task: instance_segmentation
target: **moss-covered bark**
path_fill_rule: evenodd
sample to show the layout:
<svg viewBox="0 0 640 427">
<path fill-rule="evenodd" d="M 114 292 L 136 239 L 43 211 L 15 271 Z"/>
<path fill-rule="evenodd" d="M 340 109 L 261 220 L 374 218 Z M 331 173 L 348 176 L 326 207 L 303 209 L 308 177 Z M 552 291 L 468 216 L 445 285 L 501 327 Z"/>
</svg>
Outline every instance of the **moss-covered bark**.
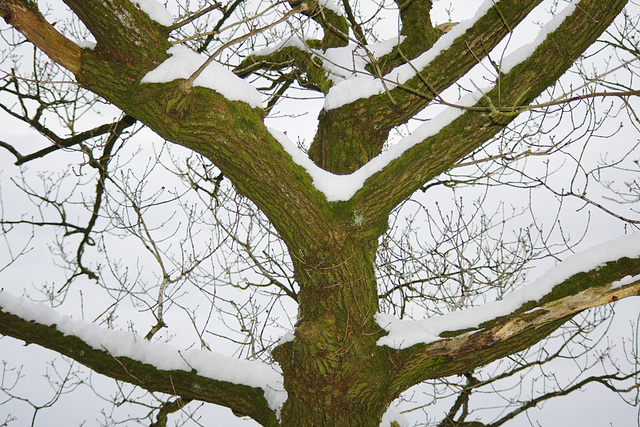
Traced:
<svg viewBox="0 0 640 427">
<path fill-rule="evenodd" d="M 583 0 L 580 5 L 535 51 L 529 58 L 501 76 L 494 89 L 486 93 L 478 106 L 485 109 L 478 111 L 468 111 L 436 134 L 410 149 L 365 183 L 363 187 L 351 200 L 354 208 L 359 210 L 365 218 L 373 218 L 388 214 L 392 209 L 427 182 L 453 167 L 457 161 L 475 150 L 506 126 L 518 115 L 512 112 L 530 103 L 559 78 L 573 63 L 577 57 L 593 43 L 625 5 L 626 0 L 617 0 L 605 3 L 592 0 Z M 440 73 L 446 73 L 446 69 L 440 69 Z M 435 60 L 429 68 L 434 66 Z"/>
<path fill-rule="evenodd" d="M 159 84 L 139 84 L 142 77 L 166 58 L 168 30 L 153 21 L 128 0 L 65 1 L 95 36 L 98 44 L 93 51 L 69 47 L 69 55 L 56 53 L 67 41 L 51 27 L 19 24 L 42 19 L 36 11 L 25 8 L 22 0 L 0 0 L 1 15 L 44 51 L 75 74 L 79 84 L 108 100 L 165 138 L 207 156 L 233 183 L 237 190 L 252 200 L 269 218 L 288 247 L 299 288 L 299 317 L 294 340 L 275 349 L 274 356 L 282 368 L 289 397 L 282 411 L 282 425 L 376 425 L 391 399 L 419 381 L 468 371 L 536 343 L 581 309 L 637 293 L 637 284 L 608 293 L 611 280 L 637 271 L 637 266 L 615 269 L 611 276 L 588 275 L 594 280 L 588 287 L 564 284 L 564 292 L 541 302 L 543 310 L 530 314 L 521 312 L 484 326 L 484 330 L 398 351 L 375 345 L 384 333 L 373 320 L 378 308 L 374 263 L 378 238 L 386 231 L 389 212 L 431 178 L 443 172 L 506 126 L 514 117 L 507 109 L 529 103 L 564 72 L 581 52 L 591 45 L 623 7 L 625 1 L 581 0 L 579 9 L 524 63 L 501 77 L 498 87 L 486 95 L 484 111 L 470 111 L 432 137 L 415 146 L 365 183 L 365 187 L 350 201 L 330 204 L 314 186 L 304 169 L 296 165 L 263 124 L 263 111 L 226 99 L 214 91 L 201 87 L 186 88 L 182 80 Z M 539 1 L 502 0 L 417 76 L 403 88 L 320 114 L 319 131 L 309 153 L 315 162 L 331 172 L 350 173 L 379 153 L 391 127 L 407 121 L 439 92 L 459 78 L 508 33 Z M 58 344 L 46 334 L 56 332 L 0 312 L 0 332 L 55 349 L 106 375 L 153 390 L 223 404 L 268 426 L 278 422 L 256 390 L 208 381 L 188 373 L 164 373 L 128 360 L 118 364 L 70 337 L 59 337 Z M 413 57 L 436 41 L 428 14 L 428 2 L 410 4 L 401 17 L 410 29 L 423 26 L 425 40 L 409 37 Z M 306 12 L 325 27 L 324 47 L 344 44 L 346 19 L 325 13 L 314 3 Z M 167 375 L 181 379 L 184 388 L 167 389 Z M 306 58 L 293 58 L 291 65 L 312 66 Z M 195 383 L 208 390 L 196 393 L 192 390 Z M 391 62 L 404 58 L 404 54 L 384 59 Z M 40 32 L 46 30 L 52 37 L 43 39 Z"/>
<path fill-rule="evenodd" d="M 439 94 L 466 73 L 491 51 L 540 1 L 504 0 L 498 2 L 463 35 L 455 40 L 450 47 L 436 56 L 420 74 L 407 82 L 403 86 L 382 94 L 365 99 L 358 100 L 339 108 L 321 112 L 318 130 L 309 152 L 310 157 L 320 166 L 334 173 L 343 174 L 352 172 L 380 153 L 391 129 L 405 122 L 421 110 Z M 416 53 L 412 47 L 401 45 L 402 56 L 392 63 L 397 64 L 407 58 L 412 58 Z M 417 11 L 412 11 L 419 16 L 410 20 L 414 25 L 423 18 L 419 6 Z M 392 61 L 387 57 L 383 57 L 381 61 Z M 412 38 L 407 38 L 406 43 L 414 42 Z M 433 43 L 434 39 L 426 38 Z M 430 43 L 423 46 L 430 47 Z"/>
<path fill-rule="evenodd" d="M 640 259 L 627 259 L 609 263 L 604 267 L 577 274 L 554 287 L 552 291 L 538 301 L 529 303 L 508 316 L 492 320 L 471 331 L 447 334 L 448 338 L 426 345 L 417 345 L 408 349 L 389 353 L 389 357 L 393 359 L 394 372 L 392 382 L 399 386 L 449 375 L 462 374 L 501 358 L 530 347 L 544 338 L 576 314 L 589 308 L 617 301 L 623 298 L 640 295 L 640 279 L 625 286 L 611 288 L 610 284 L 627 276 L 638 277 L 640 273 Z"/>
<path fill-rule="evenodd" d="M 105 350 L 93 348 L 75 336 L 65 335 L 53 326 L 42 325 L 5 312 L 0 309 L 0 334 L 17 338 L 28 344 L 36 344 L 71 358 L 97 372 L 111 378 L 136 385 L 147 390 L 161 392 L 170 395 L 199 400 L 225 406 L 242 416 L 249 416 L 265 426 L 275 426 L 279 424 L 275 412 L 269 409 L 262 389 L 215 380 L 201 376 L 196 373 L 178 370 L 168 371 L 124 357 L 114 357 Z"/>
</svg>

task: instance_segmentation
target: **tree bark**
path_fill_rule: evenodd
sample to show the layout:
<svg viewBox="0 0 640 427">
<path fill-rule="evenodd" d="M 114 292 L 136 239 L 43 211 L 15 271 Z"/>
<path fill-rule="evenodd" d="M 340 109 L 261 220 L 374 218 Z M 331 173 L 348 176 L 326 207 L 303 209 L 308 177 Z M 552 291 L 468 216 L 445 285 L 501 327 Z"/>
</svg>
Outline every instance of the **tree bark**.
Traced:
<svg viewBox="0 0 640 427">
<path fill-rule="evenodd" d="M 377 312 L 377 291 L 373 264 L 376 248 L 375 241 L 362 245 L 355 245 L 347 238 L 327 250 L 294 262 L 296 269 L 296 280 L 304 290 L 299 297 L 299 316 L 295 332 L 296 339 L 279 347 L 273 354 L 283 370 L 288 397 L 283 409 L 283 425 L 298 426 L 337 425 L 354 425 L 371 426 L 378 425 L 390 399 L 382 398 L 386 391 L 390 369 L 389 361 L 381 356 L 383 351 L 375 342 L 382 332 L 372 316 Z"/>
<path fill-rule="evenodd" d="M 377 426 L 388 404 L 406 389 L 423 380 L 462 373 L 528 347 L 543 338 L 580 310 L 638 293 L 639 283 L 611 291 L 607 285 L 628 274 L 640 274 L 637 259 L 630 268 L 617 268 L 591 288 L 542 301 L 475 331 L 398 352 L 375 344 L 385 333 L 373 319 L 379 308 L 374 265 L 378 239 L 386 230 L 389 212 L 419 188 L 480 146 L 514 119 L 517 108 L 528 104 L 560 77 L 608 26 L 627 1 L 582 0 L 577 10 L 525 62 L 500 77 L 500 83 L 480 102 L 485 110 L 467 112 L 436 135 L 424 140 L 369 179 L 352 200 L 332 204 L 313 186 L 310 176 L 288 155 L 263 124 L 262 111 L 227 99 L 214 91 L 201 87 L 185 88 L 183 79 L 161 84 L 139 84 L 141 78 L 166 58 L 168 29 L 152 21 L 129 0 L 65 1 L 96 37 L 96 49 L 79 49 L 44 21 L 31 2 L 19 0 L 0 0 L 0 12 L 5 20 L 56 61 L 75 74 L 80 85 L 100 95 L 165 138 L 206 156 L 231 180 L 239 192 L 250 198 L 270 219 L 288 248 L 299 288 L 299 314 L 294 340 L 275 349 L 274 358 L 281 365 L 289 397 L 282 410 L 282 426 L 324 425 Z M 393 103 L 386 93 L 321 114 L 318 134 L 309 153 L 316 163 L 339 174 L 353 171 L 379 153 L 391 127 L 405 122 L 432 99 L 431 93 L 423 96 L 416 91 L 444 89 L 474 65 L 478 52 L 496 45 L 539 1 L 502 0 L 482 19 L 441 54 L 407 86 L 414 91 L 392 90 Z M 130 360 L 110 360 L 108 356 L 50 328 L 28 322 L 0 311 L 0 332 L 56 350 L 108 376 L 152 390 L 222 404 L 267 426 L 279 423 L 255 388 L 231 386 L 182 372 L 163 372 Z M 425 22 L 424 10 L 404 18 Z M 343 43 L 339 37 L 325 41 L 333 45 Z M 193 392 L 195 382 L 207 391 Z"/>
<path fill-rule="evenodd" d="M 0 334 L 20 339 L 28 345 L 33 343 L 68 357 L 107 377 L 132 384 L 147 390 L 160 392 L 189 399 L 194 399 L 219 405 L 229 408 L 239 416 L 248 416 L 265 426 L 274 426 L 279 425 L 275 412 L 269 408 L 262 389 L 216 380 L 200 375 L 196 372 L 189 372 L 178 370 L 168 371 L 125 357 L 115 357 L 103 349 L 95 349 L 76 336 L 62 334 L 55 325 L 49 326 L 26 320 L 5 311 L 0 306 Z"/>
</svg>

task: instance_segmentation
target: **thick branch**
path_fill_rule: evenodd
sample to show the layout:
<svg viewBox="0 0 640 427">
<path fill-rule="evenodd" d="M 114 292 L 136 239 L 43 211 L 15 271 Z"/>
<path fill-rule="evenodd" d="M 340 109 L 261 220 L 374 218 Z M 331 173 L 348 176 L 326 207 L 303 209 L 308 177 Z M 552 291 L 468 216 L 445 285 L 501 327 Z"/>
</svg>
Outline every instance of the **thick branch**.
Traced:
<svg viewBox="0 0 640 427">
<path fill-rule="evenodd" d="M 264 426 L 274 426 L 279 424 L 274 413 L 268 406 L 262 389 L 212 379 L 199 375 L 194 371 L 189 372 L 180 370 L 167 371 L 126 357 L 114 357 L 105 350 L 97 350 L 75 336 L 63 334 L 53 326 L 46 326 L 32 321 L 28 321 L 0 309 L 0 334 L 20 339 L 28 344 L 34 343 L 69 357 L 97 372 L 114 379 L 130 383 L 150 391 L 162 392 L 174 396 L 217 404 L 227 407 L 240 416 L 249 416 Z"/>
<path fill-rule="evenodd" d="M 458 161 L 479 147 L 510 123 L 518 114 L 496 112 L 495 107 L 511 107 L 529 104 L 560 77 L 573 63 L 599 36 L 624 7 L 626 0 L 603 2 L 595 0 L 582 0 L 578 7 L 534 52 L 531 57 L 516 66 L 507 75 L 501 75 L 496 88 L 485 94 L 478 105 L 484 107 L 485 112 L 469 111 L 444 128 L 440 132 L 408 150 L 399 158 L 393 161 L 374 177 L 369 179 L 352 200 L 361 212 L 370 211 L 371 217 L 386 216 L 398 204 L 427 182 L 449 169 Z"/>
<path fill-rule="evenodd" d="M 480 326 L 480 330 L 452 332 L 453 337 L 425 345 L 416 345 L 408 349 L 388 353 L 396 370 L 394 374 L 393 388 L 405 389 L 424 380 L 469 372 L 473 369 L 530 347 L 543 339 L 573 316 L 586 309 L 617 301 L 623 298 L 640 295 L 640 259 L 623 258 L 586 273 L 580 273 L 555 286 L 549 294 L 537 302 L 532 302 L 522 307 L 513 314 L 501 319 L 496 319 Z M 628 275 L 636 279 L 627 285 L 612 288 L 611 284 Z"/>
<path fill-rule="evenodd" d="M 317 135 L 309 151 L 310 157 L 320 166 L 332 172 L 341 174 L 353 172 L 380 152 L 392 128 L 406 122 L 421 110 L 441 92 L 459 79 L 489 53 L 505 36 L 514 27 L 541 1 L 539 0 L 523 2 L 516 0 L 502 0 L 493 7 L 447 49 L 434 58 L 420 76 L 415 77 L 406 83 L 406 87 L 420 91 L 422 96 L 399 87 L 390 91 L 390 96 L 386 93 L 353 102 L 342 107 L 321 113 Z M 412 19 L 420 21 L 428 20 L 427 12 L 420 8 L 411 11 L 416 15 Z M 403 46 L 402 54 L 410 58 L 418 53 Z M 500 14 L 504 16 L 504 21 L 498 18 Z"/>
<path fill-rule="evenodd" d="M 140 86 L 127 101 L 125 109 L 162 136 L 189 148 L 207 157 L 231 180 L 239 192 L 248 196 L 270 219 L 295 256 L 305 257 L 319 246 L 333 246 L 343 231 L 334 225 L 334 215 L 324 195 L 314 188 L 310 177 L 304 169 L 293 162 L 291 157 L 268 131 L 262 120 L 261 110 L 250 108 L 246 103 L 229 101 L 212 90 L 195 86 L 189 94 L 181 91 L 182 81 L 161 84 L 145 84 Z"/>
</svg>

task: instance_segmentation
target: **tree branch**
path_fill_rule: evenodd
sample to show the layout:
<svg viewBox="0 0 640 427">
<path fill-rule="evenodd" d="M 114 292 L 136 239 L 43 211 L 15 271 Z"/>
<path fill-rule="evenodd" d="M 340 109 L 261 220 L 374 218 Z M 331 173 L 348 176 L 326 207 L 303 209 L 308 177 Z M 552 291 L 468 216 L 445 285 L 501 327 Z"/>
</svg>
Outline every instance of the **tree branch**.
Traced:
<svg viewBox="0 0 640 427">
<path fill-rule="evenodd" d="M 636 383 L 627 388 L 620 388 L 613 384 L 617 382 L 622 383 L 631 379 L 636 380 L 640 372 L 639 370 L 626 375 L 611 374 L 596 376 L 591 376 L 577 383 L 570 387 L 553 392 L 547 393 L 524 403 L 519 407 L 492 423 L 485 427 L 499 427 L 524 412 L 539 405 L 545 401 L 556 397 L 565 396 L 579 390 L 592 383 L 600 384 L 615 393 L 627 392 L 631 390 L 640 388 L 640 384 Z"/>
<path fill-rule="evenodd" d="M 511 315 L 486 322 L 477 330 L 446 333 L 450 337 L 428 344 L 415 345 L 407 349 L 389 353 L 394 369 L 392 384 L 393 389 L 405 389 L 424 380 L 465 373 L 496 360 L 525 349 L 540 341 L 576 314 L 586 309 L 617 301 L 623 298 L 640 295 L 640 258 L 635 259 L 623 258 L 617 261 L 609 262 L 603 267 L 584 273 L 577 274 L 555 286 L 551 292 L 537 302 L 527 303 Z M 612 287 L 613 283 L 627 276 L 635 277 L 632 282 L 624 286 Z"/>
<path fill-rule="evenodd" d="M 468 111 L 435 134 L 404 152 L 402 156 L 391 162 L 382 170 L 366 181 L 364 186 L 352 199 L 354 206 L 362 212 L 370 212 L 367 217 L 386 216 L 392 209 L 431 179 L 451 168 L 457 161 L 483 144 L 510 123 L 518 115 L 498 112 L 490 114 Z M 527 105 L 558 79 L 573 63 L 576 58 L 599 37 L 626 4 L 626 0 L 605 3 L 594 0 L 583 0 L 575 12 L 565 19 L 558 29 L 549 35 L 530 57 L 516 66 L 507 74 L 501 75 L 495 88 L 484 95 L 478 104 L 486 107 Z M 562 52 L 556 42 L 557 38 L 563 40 Z"/>
<path fill-rule="evenodd" d="M 421 110 L 441 92 L 455 82 L 477 64 L 478 58 L 482 58 L 508 34 L 508 29 L 499 19 L 495 19 L 495 9 L 500 8 L 511 26 L 515 27 L 541 0 L 533 0 L 525 2 L 512 0 L 501 0 L 461 36 L 454 40 L 449 48 L 438 54 L 422 72 L 422 76 L 417 76 L 406 82 L 404 86 L 420 90 L 430 96 L 419 96 L 402 88 L 395 88 L 390 91 L 391 98 L 385 93 L 356 101 L 338 108 L 321 112 L 316 138 L 309 150 L 309 156 L 321 167 L 331 172 L 340 174 L 352 172 L 380 153 L 391 129 L 396 126 L 405 123 Z M 346 140 L 351 141 L 352 147 L 337 146 L 335 140 Z M 409 57 L 416 53 L 404 45 L 402 52 Z M 362 153 L 360 157 L 350 156 L 346 157 L 343 152 Z M 418 9 L 415 13 L 424 21 L 424 10 Z M 383 57 L 380 61 L 384 68 L 382 63 L 389 60 Z M 429 85 L 425 86 L 425 80 Z"/>
<path fill-rule="evenodd" d="M 33 343 L 57 352 L 73 359 L 96 372 L 114 379 L 130 383 L 150 391 L 156 391 L 183 398 L 198 400 L 228 407 L 239 416 L 248 416 L 265 426 L 275 426 L 279 424 L 273 411 L 269 408 L 262 389 L 229 382 L 216 380 L 200 375 L 194 370 L 163 370 L 127 357 L 115 357 L 105 348 L 97 349 L 80 338 L 60 332 L 55 325 L 49 326 L 34 321 L 30 321 L 9 313 L 0 308 L 0 334 L 22 340 L 28 345 Z M 62 318 L 63 322 L 70 320 Z"/>
<path fill-rule="evenodd" d="M 0 0 L 0 15 L 7 23 L 21 32 L 24 36 L 53 60 L 75 74 L 79 72 L 81 68 L 81 48 L 58 32 L 52 25 L 48 23 L 37 9 L 37 3 L 26 0 Z"/>
<path fill-rule="evenodd" d="M 95 35 L 97 42 L 96 48 L 83 50 L 82 72 L 76 75 L 79 84 L 118 106 L 128 114 L 144 123 L 164 138 L 181 144 L 209 158 L 234 184 L 239 191 L 252 195 L 252 199 L 267 215 L 279 231 L 285 231 L 284 223 L 293 228 L 282 234 L 284 239 L 294 236 L 298 239 L 307 236 L 301 246 L 306 251 L 312 245 L 332 245 L 335 238 L 334 233 L 316 233 L 313 229 L 337 230 L 332 223 L 333 216 L 324 196 L 314 188 L 306 171 L 292 161 L 291 157 L 268 131 L 264 124 L 261 110 L 253 109 L 243 102 L 230 101 L 212 90 L 198 87 L 187 93 L 182 89 L 184 80 L 160 84 L 138 84 L 141 78 L 166 58 L 166 51 L 170 45 L 167 39 L 168 29 L 153 21 L 129 0 L 90 1 L 66 0 L 67 4 Z M 19 0 L 0 0 L 2 5 L 14 5 Z M 317 235 L 326 237 L 326 242 L 318 242 Z M 313 217 L 315 225 L 308 222 Z M 283 201 L 282 194 L 289 195 Z M 256 162 L 257 157 L 264 161 Z"/>
</svg>

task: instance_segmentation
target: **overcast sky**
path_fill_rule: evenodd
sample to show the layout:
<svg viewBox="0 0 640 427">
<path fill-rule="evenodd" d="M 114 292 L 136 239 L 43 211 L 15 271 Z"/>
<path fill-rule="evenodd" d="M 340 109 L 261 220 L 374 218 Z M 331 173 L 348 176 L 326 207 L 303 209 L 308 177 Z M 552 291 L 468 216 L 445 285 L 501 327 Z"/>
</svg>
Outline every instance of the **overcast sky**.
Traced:
<svg viewBox="0 0 640 427">
<path fill-rule="evenodd" d="M 625 404 L 614 394 L 597 385 L 593 385 L 586 390 L 568 397 L 553 399 L 542 408 L 529 411 L 532 423 L 547 427 L 572 425 L 625 427 L 639 423 L 638 409 Z M 33 289 L 43 284 L 64 281 L 64 273 L 56 272 L 46 245 L 55 239 L 54 233 L 44 230 L 36 230 L 35 240 L 31 240 L 31 230 L 25 228 L 23 235 L 12 234 L 11 246 L 14 250 L 24 242 L 32 251 L 23 257 L 20 263 L 0 272 L 0 288 L 8 289 L 15 294 L 28 293 L 35 297 Z M 46 401 L 54 394 L 42 377 L 46 372 L 53 372 L 47 361 L 55 357 L 54 353 L 29 346 L 25 347 L 20 341 L 2 337 L 0 341 L 0 354 L 10 362 L 9 368 L 22 365 L 27 376 L 15 390 L 16 394 L 34 395 L 39 403 Z M 55 406 L 41 411 L 35 425 L 80 425 L 86 420 L 85 426 L 96 425 L 103 402 L 85 388 L 80 387 L 81 392 L 62 396 Z M 289 112 L 298 108 L 296 104 L 281 107 L 280 118 L 270 119 L 269 125 L 288 132 L 290 139 L 308 139 L 315 129 L 314 120 L 323 102 L 318 101 L 308 114 L 293 118 Z M 14 159 L 5 151 L 0 151 L 0 190 L 4 199 L 3 211 L 7 217 L 25 212 L 24 200 L 10 181 L 20 170 L 13 164 Z M 592 225 L 589 234 L 579 247 L 583 249 L 622 234 L 624 228 L 609 216 L 594 210 L 590 220 Z M 617 314 L 607 336 L 613 341 L 629 336 L 632 331 L 630 323 L 638 318 L 637 299 L 619 302 L 615 307 Z M 11 122 L 11 126 L 0 131 L 0 139 L 13 144 L 24 153 L 47 142 L 25 126 Z M 479 2 L 438 0 L 436 5 L 435 23 L 447 22 L 446 9 L 452 4 L 452 21 L 460 21 L 472 15 Z M 256 425 L 252 420 L 240 420 L 227 409 L 208 407 L 201 411 L 203 425 Z M 25 166 L 26 174 L 32 177 L 42 170 L 57 166 L 69 159 L 65 153 L 58 153 Z M 27 404 L 14 401 L 7 405 L 0 406 L 0 424 L 4 421 L 6 413 L 21 414 L 21 420 L 9 425 L 25 425 L 24 416 L 33 412 Z M 624 133 L 616 135 L 616 144 L 602 145 L 611 151 L 627 149 L 629 141 L 636 141 L 637 135 L 630 126 Z M 107 399 L 111 394 L 111 382 L 93 374 L 94 388 Z M 537 25 L 535 18 L 513 37 L 523 41 L 532 34 Z M 559 376 L 572 377 L 577 366 L 571 367 L 564 361 L 558 364 Z M 147 408 L 131 408 L 118 409 L 118 417 L 123 418 L 128 413 L 144 416 Z M 585 211 L 576 212 L 577 204 L 574 209 L 578 234 L 586 221 Z M 444 406 L 427 408 L 432 417 L 439 418 L 448 408 Z M 424 422 L 424 415 L 418 411 L 406 415 L 411 422 Z M 139 135 L 138 143 L 148 144 L 154 137 L 149 132 Z M 509 425 L 516 426 L 527 425 L 527 415 L 522 415 Z M 513 194 L 508 199 L 526 203 L 527 196 L 522 193 Z M 535 195 L 537 207 L 544 206 L 547 195 Z M 105 116 L 87 118 L 87 122 L 103 123 Z M 83 299 L 92 299 L 89 286 L 83 289 Z M 0 247 L 0 257 L 5 260 L 9 255 L 6 247 Z M 495 395 L 486 397 L 486 405 L 493 406 Z M 571 222 L 571 209 L 564 209 L 567 215 L 565 224 Z M 551 262 L 532 273 L 532 277 L 539 275 Z M 605 150 L 594 148 L 593 157 Z M 496 196 L 495 204 L 508 197 Z M 93 185 L 86 186 L 90 198 Z M 0 115 L 2 121 L 7 122 L 7 116 Z M 152 143 L 159 147 L 161 141 L 156 140 Z M 1 64 L 2 70 L 6 71 L 7 64 Z M 61 370 L 66 364 L 58 361 Z M 426 402 L 426 396 L 416 400 Z M 626 140 L 627 145 L 617 142 Z"/>
</svg>

